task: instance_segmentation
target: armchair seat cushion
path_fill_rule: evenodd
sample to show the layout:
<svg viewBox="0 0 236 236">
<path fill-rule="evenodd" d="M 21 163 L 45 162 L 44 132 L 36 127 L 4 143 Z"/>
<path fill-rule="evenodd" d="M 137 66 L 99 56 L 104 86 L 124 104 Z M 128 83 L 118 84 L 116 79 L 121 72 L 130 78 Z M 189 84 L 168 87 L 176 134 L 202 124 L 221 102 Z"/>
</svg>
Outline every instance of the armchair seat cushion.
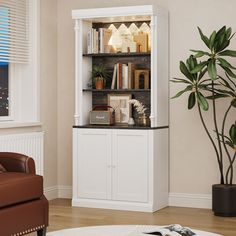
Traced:
<svg viewBox="0 0 236 236">
<path fill-rule="evenodd" d="M 0 208 L 6 207 L 15 204 L 37 199 L 43 196 L 43 180 L 42 176 L 41 176 L 30 174 L 11 172 L 3 172 L 0 176 Z"/>
</svg>

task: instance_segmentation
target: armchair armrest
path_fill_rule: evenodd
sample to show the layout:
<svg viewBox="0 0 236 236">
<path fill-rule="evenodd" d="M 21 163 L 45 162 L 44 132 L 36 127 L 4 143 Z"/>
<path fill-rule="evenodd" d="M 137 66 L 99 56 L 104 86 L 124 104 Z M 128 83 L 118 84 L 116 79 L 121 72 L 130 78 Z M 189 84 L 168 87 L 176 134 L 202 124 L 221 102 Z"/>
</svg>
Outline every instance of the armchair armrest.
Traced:
<svg viewBox="0 0 236 236">
<path fill-rule="evenodd" d="M 0 162 L 8 172 L 20 172 L 32 174 L 35 174 L 35 164 L 33 159 L 29 157 L 22 154 L 15 153 L 9 152 L 0 152 Z"/>
</svg>

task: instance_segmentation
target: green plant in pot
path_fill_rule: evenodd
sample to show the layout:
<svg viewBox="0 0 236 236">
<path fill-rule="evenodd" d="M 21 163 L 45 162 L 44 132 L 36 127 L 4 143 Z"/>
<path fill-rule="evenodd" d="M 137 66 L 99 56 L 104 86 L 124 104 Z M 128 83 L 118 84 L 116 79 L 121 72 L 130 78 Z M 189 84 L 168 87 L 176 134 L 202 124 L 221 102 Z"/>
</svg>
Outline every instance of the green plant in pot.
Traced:
<svg viewBox="0 0 236 236">
<path fill-rule="evenodd" d="M 92 80 L 94 85 L 96 89 L 104 89 L 106 82 L 107 77 L 108 79 L 108 74 L 106 69 L 103 65 L 99 65 L 97 66 L 93 66 L 92 73 Z"/>
<path fill-rule="evenodd" d="M 198 28 L 200 36 L 208 51 L 196 50 L 190 50 L 194 53 L 184 62 L 180 61 L 180 70 L 184 76 L 183 78 L 174 78 L 171 82 L 184 84 L 185 88 L 176 94 L 173 98 L 177 98 L 183 94 L 188 92 L 188 110 L 196 106 L 203 126 L 215 152 L 215 155 L 218 163 L 220 178 L 220 183 L 212 185 L 212 206 L 215 215 L 224 216 L 236 216 L 236 186 L 233 182 L 234 172 L 234 167 L 236 156 L 236 120 L 232 125 L 228 116 L 236 117 L 236 75 L 235 73 L 236 67 L 230 64 L 229 59 L 236 56 L 236 51 L 227 49 L 233 36 L 231 29 L 224 26 L 219 30 L 214 32 L 208 37 L 202 33 L 201 29 Z M 213 127 L 209 127 L 205 122 L 204 113 L 209 110 L 209 106 L 212 106 L 212 121 Z M 217 109 L 218 100 L 225 100 L 226 107 L 220 117 L 223 115 L 222 121 L 218 115 L 222 110 Z"/>
</svg>

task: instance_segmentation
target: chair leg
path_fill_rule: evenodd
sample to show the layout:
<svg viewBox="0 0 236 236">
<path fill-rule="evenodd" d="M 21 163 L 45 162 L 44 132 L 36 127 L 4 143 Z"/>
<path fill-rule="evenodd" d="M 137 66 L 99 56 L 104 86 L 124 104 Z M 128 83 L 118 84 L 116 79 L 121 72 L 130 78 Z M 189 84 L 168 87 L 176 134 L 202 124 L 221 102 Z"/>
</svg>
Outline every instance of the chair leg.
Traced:
<svg viewBox="0 0 236 236">
<path fill-rule="evenodd" d="M 37 236 L 46 236 L 46 229 L 48 228 L 44 227 L 46 228 L 41 229 L 38 231 L 37 232 Z"/>
</svg>

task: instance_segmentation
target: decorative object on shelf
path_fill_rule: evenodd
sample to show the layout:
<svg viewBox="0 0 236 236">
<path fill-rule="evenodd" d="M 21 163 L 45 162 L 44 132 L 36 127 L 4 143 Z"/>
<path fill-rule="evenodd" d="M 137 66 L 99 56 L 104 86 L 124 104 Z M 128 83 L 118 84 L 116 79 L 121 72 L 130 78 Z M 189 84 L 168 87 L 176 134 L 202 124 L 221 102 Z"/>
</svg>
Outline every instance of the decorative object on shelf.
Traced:
<svg viewBox="0 0 236 236">
<path fill-rule="evenodd" d="M 148 34 L 142 32 L 138 34 L 133 36 L 134 42 L 138 43 L 137 44 L 138 52 L 148 52 Z"/>
<path fill-rule="evenodd" d="M 115 110 L 115 123 L 125 123 L 127 124 L 131 115 L 131 106 L 129 102 L 129 101 L 131 98 L 131 94 L 108 94 L 108 105 L 114 108 Z"/>
<path fill-rule="evenodd" d="M 130 126 L 135 125 L 135 123 L 133 117 L 130 117 L 128 122 L 128 126 L 129 124 Z"/>
<path fill-rule="evenodd" d="M 134 82 L 134 88 L 137 89 L 149 89 L 149 70 L 135 70 L 134 72 L 135 76 L 133 77 L 135 77 Z"/>
<path fill-rule="evenodd" d="M 90 124 L 101 125 L 113 125 L 115 120 L 115 111 L 113 107 L 109 106 L 95 106 L 90 113 Z"/>
<path fill-rule="evenodd" d="M 148 36 L 148 51 L 151 51 L 151 30 L 149 25 L 145 22 L 140 26 L 139 30 L 142 32 L 147 34 Z"/>
<path fill-rule="evenodd" d="M 128 102 L 134 106 L 138 114 L 139 114 L 138 123 L 141 126 L 148 126 L 150 125 L 150 121 L 145 112 L 147 109 L 141 102 L 135 99 L 132 99 Z"/>
<path fill-rule="evenodd" d="M 236 96 L 236 75 L 234 71 L 236 68 L 231 65 L 226 59 L 229 57 L 236 57 L 236 51 L 230 50 L 227 49 L 234 34 L 231 33 L 231 28 L 227 29 L 225 25 L 218 32 L 214 31 L 209 38 L 203 34 L 200 28 L 198 28 L 201 38 L 209 50 L 208 52 L 197 50 L 190 50 L 195 53 L 195 56 L 191 55 L 184 64 L 183 60 L 180 63 L 180 69 L 185 78 L 174 78 L 172 81 L 176 83 L 182 83 L 186 85 L 185 89 L 177 93 L 173 98 L 177 98 L 186 92 L 190 92 L 188 99 L 188 109 L 192 109 L 196 105 L 204 128 L 212 144 L 215 151 L 220 173 L 220 184 L 213 185 L 212 190 L 213 211 L 215 215 L 222 216 L 236 216 L 236 186 L 233 182 L 233 177 L 234 165 L 236 157 L 236 122 L 232 124 L 228 134 L 227 135 L 225 129 L 229 113 L 232 112 L 235 120 Z M 202 111 L 207 111 L 209 108 L 208 100 L 212 101 L 212 107 L 213 117 L 212 121 L 214 133 L 210 132 L 205 121 Z M 222 121 L 218 116 L 216 102 L 224 98 L 227 103 L 227 107 L 223 115 Z M 225 75 L 219 72 L 219 68 L 223 71 Z M 201 61 L 196 59 L 205 56 Z M 218 126 L 221 121 L 221 127 Z"/>
<path fill-rule="evenodd" d="M 151 50 L 150 41 L 150 34 L 151 30 L 149 24 L 145 21 L 141 26 L 139 23 L 137 27 L 136 23 L 128 24 L 123 23 L 118 26 L 115 23 L 108 26 L 108 29 L 112 30 L 112 36 L 110 41 L 110 45 L 113 45 L 117 52 L 121 52 L 125 53 L 130 52 L 147 52 Z"/>
<path fill-rule="evenodd" d="M 100 65 L 101 66 L 94 66 L 92 70 L 92 78 L 95 85 L 95 88 L 98 89 L 104 89 L 106 82 L 107 77 L 108 79 L 108 74 L 106 68 L 104 66 Z"/>
<path fill-rule="evenodd" d="M 137 52 L 137 43 L 135 42 L 131 42 L 133 41 L 129 42 L 122 43 L 122 53 L 132 53 Z"/>
</svg>

